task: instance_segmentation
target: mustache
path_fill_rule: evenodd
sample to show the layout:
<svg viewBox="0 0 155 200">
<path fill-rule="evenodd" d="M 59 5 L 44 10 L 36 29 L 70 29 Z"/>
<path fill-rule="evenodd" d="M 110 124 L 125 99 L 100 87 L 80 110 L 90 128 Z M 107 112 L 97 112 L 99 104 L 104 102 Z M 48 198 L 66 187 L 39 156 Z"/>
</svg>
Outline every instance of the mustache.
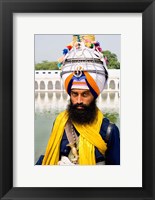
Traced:
<svg viewBox="0 0 155 200">
<path fill-rule="evenodd" d="M 86 109 L 87 108 L 89 107 L 85 104 L 81 103 L 75 103 L 77 104 L 72 104 L 73 109 L 74 108 L 78 108 L 79 106 Z"/>
</svg>

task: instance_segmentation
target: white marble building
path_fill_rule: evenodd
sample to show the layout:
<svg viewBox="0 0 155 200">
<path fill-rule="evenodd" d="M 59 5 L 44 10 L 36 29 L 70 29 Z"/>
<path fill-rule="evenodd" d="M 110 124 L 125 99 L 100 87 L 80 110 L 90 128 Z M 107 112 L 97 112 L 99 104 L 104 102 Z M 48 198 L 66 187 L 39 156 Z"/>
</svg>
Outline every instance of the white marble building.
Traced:
<svg viewBox="0 0 155 200">
<path fill-rule="evenodd" d="M 44 91 L 44 92 L 51 91 L 63 91 L 64 89 L 60 75 L 61 71 L 59 70 L 36 70 L 35 73 L 35 91 L 39 91 L 37 92 Z M 119 88 L 120 82 L 120 70 L 113 69 L 109 69 L 108 71 L 109 73 L 109 77 L 108 81 L 107 86 L 104 91 L 111 92 L 109 91 L 115 92 L 119 92 L 120 86 Z"/>
</svg>

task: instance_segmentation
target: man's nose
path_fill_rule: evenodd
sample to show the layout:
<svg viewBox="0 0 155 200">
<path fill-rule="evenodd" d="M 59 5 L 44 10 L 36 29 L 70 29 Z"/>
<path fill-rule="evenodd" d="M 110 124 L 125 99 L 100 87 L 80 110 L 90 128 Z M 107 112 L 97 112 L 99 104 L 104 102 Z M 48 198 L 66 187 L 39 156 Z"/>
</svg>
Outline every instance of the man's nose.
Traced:
<svg viewBox="0 0 155 200">
<path fill-rule="evenodd" d="M 81 95 L 78 95 L 77 100 L 78 105 L 79 104 L 83 102 L 82 99 Z"/>
</svg>

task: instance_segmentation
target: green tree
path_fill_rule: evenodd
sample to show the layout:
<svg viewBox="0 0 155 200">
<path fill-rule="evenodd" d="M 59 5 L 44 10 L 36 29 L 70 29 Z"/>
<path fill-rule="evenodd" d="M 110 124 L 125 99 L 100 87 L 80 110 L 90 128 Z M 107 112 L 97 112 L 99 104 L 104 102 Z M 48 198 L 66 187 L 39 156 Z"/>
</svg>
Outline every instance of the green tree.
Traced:
<svg viewBox="0 0 155 200">
<path fill-rule="evenodd" d="M 120 69 L 120 63 L 117 58 L 117 55 L 113 53 L 112 53 L 108 50 L 102 52 L 105 58 L 106 56 L 107 60 L 107 68 L 110 69 Z"/>
<path fill-rule="evenodd" d="M 40 63 L 35 64 L 35 70 L 58 70 L 59 69 L 57 65 L 57 62 L 50 62 L 46 60 L 44 61 L 43 61 Z"/>
</svg>

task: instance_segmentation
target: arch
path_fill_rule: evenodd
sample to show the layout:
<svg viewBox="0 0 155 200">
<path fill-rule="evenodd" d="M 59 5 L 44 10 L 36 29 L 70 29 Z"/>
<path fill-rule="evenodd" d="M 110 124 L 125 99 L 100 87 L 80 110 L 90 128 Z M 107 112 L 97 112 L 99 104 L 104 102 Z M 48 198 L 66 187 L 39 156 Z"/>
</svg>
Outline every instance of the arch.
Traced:
<svg viewBox="0 0 155 200">
<path fill-rule="evenodd" d="M 58 79 L 55 83 L 55 88 L 56 90 L 60 90 L 61 88 L 60 80 L 59 82 Z"/>
<path fill-rule="evenodd" d="M 38 90 L 38 83 L 39 82 L 35 81 L 35 90 Z"/>
<path fill-rule="evenodd" d="M 41 90 L 45 90 L 45 83 L 46 82 L 42 81 L 40 83 L 40 88 Z"/>
<path fill-rule="evenodd" d="M 115 81 L 113 80 L 111 80 L 109 84 L 109 88 L 114 90 L 115 88 Z"/>
<path fill-rule="evenodd" d="M 52 81 L 49 81 L 48 84 L 47 88 L 49 89 L 47 90 L 53 90 L 53 85 Z"/>
</svg>

